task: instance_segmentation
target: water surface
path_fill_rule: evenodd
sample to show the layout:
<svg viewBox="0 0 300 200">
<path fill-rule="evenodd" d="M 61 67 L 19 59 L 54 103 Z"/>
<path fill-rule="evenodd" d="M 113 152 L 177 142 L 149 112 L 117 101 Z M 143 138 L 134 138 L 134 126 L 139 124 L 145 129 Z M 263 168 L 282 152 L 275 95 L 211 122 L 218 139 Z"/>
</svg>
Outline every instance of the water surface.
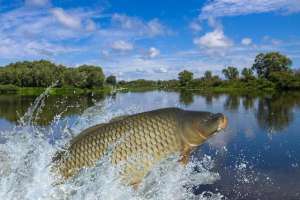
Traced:
<svg viewBox="0 0 300 200">
<path fill-rule="evenodd" d="M 25 97 L 12 95 L 0 97 L 0 199 L 7 199 L 300 199 L 300 133 L 300 93 L 285 93 L 270 95 L 254 96 L 250 95 L 242 96 L 221 94 L 217 95 L 207 94 L 193 94 L 189 92 L 175 92 L 151 91 L 135 93 L 119 93 L 113 96 L 70 96 L 66 97 L 56 96 Z M 193 153 L 190 164 L 185 167 L 178 165 L 175 158 L 170 158 L 152 171 L 138 191 L 133 191 L 131 187 L 124 186 L 120 183 L 112 165 L 104 159 L 100 161 L 95 169 L 88 169 L 67 183 L 55 185 L 55 179 L 48 170 L 52 155 L 74 136 L 84 129 L 98 123 L 105 122 L 116 116 L 141 112 L 170 106 L 193 110 L 204 110 L 212 112 L 221 112 L 229 117 L 229 126 L 227 130 L 216 135 L 210 139 Z"/>
</svg>

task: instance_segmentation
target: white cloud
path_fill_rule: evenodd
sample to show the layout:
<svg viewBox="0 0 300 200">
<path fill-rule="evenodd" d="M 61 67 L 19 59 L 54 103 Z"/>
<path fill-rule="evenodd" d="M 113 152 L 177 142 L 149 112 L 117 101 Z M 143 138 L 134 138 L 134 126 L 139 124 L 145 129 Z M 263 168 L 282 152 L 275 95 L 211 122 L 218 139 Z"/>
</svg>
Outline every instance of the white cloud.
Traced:
<svg viewBox="0 0 300 200">
<path fill-rule="evenodd" d="M 30 6 L 39 6 L 37 7 L 45 6 L 49 4 L 50 4 L 49 0 L 26 0 L 25 3 Z"/>
<path fill-rule="evenodd" d="M 153 36 L 159 35 L 163 35 L 165 32 L 165 27 L 160 23 L 158 19 L 154 19 L 150 21 L 147 24 L 148 33 Z"/>
<path fill-rule="evenodd" d="M 110 53 L 108 50 L 101 50 L 101 52 L 100 52 L 102 56 L 107 57 L 111 54 Z"/>
<path fill-rule="evenodd" d="M 74 15 L 69 14 L 66 12 L 61 8 L 53 8 L 51 11 L 55 18 L 63 25 L 67 27 L 77 29 L 81 28 L 81 19 L 78 17 Z"/>
<path fill-rule="evenodd" d="M 263 42 L 269 44 L 271 44 L 273 46 L 277 46 L 281 44 L 283 42 L 280 40 L 276 39 L 269 36 L 264 36 L 263 38 Z"/>
<path fill-rule="evenodd" d="M 147 22 L 144 21 L 136 17 L 132 17 L 122 14 L 114 14 L 112 17 L 112 23 L 119 27 L 128 31 L 134 31 L 134 32 L 139 34 L 140 35 L 147 35 L 153 37 L 155 36 L 168 34 L 170 31 L 157 19 L 153 19 Z"/>
<path fill-rule="evenodd" d="M 196 21 L 192 21 L 191 23 L 190 21 L 189 28 L 194 32 L 198 32 L 202 30 L 202 29 L 201 25 L 197 22 Z"/>
<path fill-rule="evenodd" d="M 163 67 L 160 67 L 157 69 L 152 70 L 157 73 L 167 73 L 168 72 L 167 68 Z"/>
<path fill-rule="evenodd" d="M 215 29 L 214 31 L 206 33 L 206 34 L 201 37 L 195 38 L 193 42 L 195 44 L 200 47 L 204 47 L 213 49 L 214 48 L 227 48 L 233 45 L 232 41 L 226 37 L 221 29 Z"/>
<path fill-rule="evenodd" d="M 100 7 L 94 8 L 61 8 L 53 7 L 50 0 L 26 0 L 22 6 L 0 12 L 0 60 L 6 60 L 13 63 L 16 59 L 40 59 L 47 55 L 49 59 L 66 60 L 78 60 L 80 56 L 81 58 L 95 56 L 99 49 L 107 49 L 107 52 L 98 53 L 99 58 L 108 60 L 112 60 L 115 55 L 123 55 L 125 51 L 129 54 L 130 50 L 134 50 L 135 46 L 130 42 L 163 35 L 169 30 L 156 19 L 146 21 L 136 17 L 132 17 L 125 15 L 105 13 Z M 153 49 L 150 51 L 144 52 L 144 57 L 147 53 L 147 58 L 156 57 L 158 53 Z M 101 26 L 103 21 L 105 21 L 104 26 Z M 34 6 L 38 8 L 31 8 Z"/>
<path fill-rule="evenodd" d="M 241 44 L 244 45 L 248 46 L 248 45 L 252 44 L 252 39 L 250 38 L 244 38 L 241 40 Z"/>
<path fill-rule="evenodd" d="M 60 34 L 65 33 L 63 38 L 74 37 L 74 33 L 67 31 L 58 25 L 51 14 L 45 9 L 31 9 L 27 7 L 23 7 L 9 11 L 0 13 L 0 52 L 0 59 L 3 58 L 10 59 L 13 61 L 21 59 L 28 59 L 39 56 L 43 57 L 46 56 L 52 56 L 69 52 L 77 51 L 78 49 L 71 45 L 65 45 L 58 42 L 62 38 Z"/>
<path fill-rule="evenodd" d="M 115 23 L 119 24 L 122 28 L 129 29 L 135 28 L 141 26 L 143 26 L 143 22 L 137 18 L 133 17 L 130 17 L 126 15 L 122 14 L 120 14 L 116 13 L 112 15 L 112 21 Z"/>
<path fill-rule="evenodd" d="M 114 42 L 113 42 L 111 46 L 112 49 L 119 51 L 129 51 L 133 49 L 133 44 L 132 44 L 129 42 L 123 40 L 119 40 Z"/>
<path fill-rule="evenodd" d="M 139 67 L 134 70 L 137 72 L 143 73 L 148 71 L 147 70 L 143 68 Z"/>
<path fill-rule="evenodd" d="M 96 26 L 95 22 L 90 19 L 88 19 L 86 23 L 86 30 L 92 32 L 90 31 L 95 31 L 96 30 Z"/>
<path fill-rule="evenodd" d="M 40 56 L 48 58 L 49 57 L 59 54 L 68 53 L 78 51 L 74 48 L 68 47 L 66 47 L 62 45 L 55 45 L 50 43 L 46 41 L 16 41 L 12 39 L 7 38 L 5 39 L 0 39 L 0 58 L 3 57 L 7 58 L 16 59 L 18 60 L 23 58 L 29 56 L 29 55 L 33 57 Z"/>
<path fill-rule="evenodd" d="M 300 5 L 299 0 L 212 0 L 207 3 L 201 10 L 200 18 L 219 17 L 228 16 L 232 16 L 245 15 L 255 13 L 262 13 L 273 12 L 277 11 L 285 14 L 287 13 L 300 12 Z"/>
<path fill-rule="evenodd" d="M 154 47 L 150 47 L 148 51 L 148 55 L 150 58 L 154 58 L 160 55 L 160 53 L 159 49 L 158 49 Z"/>
</svg>

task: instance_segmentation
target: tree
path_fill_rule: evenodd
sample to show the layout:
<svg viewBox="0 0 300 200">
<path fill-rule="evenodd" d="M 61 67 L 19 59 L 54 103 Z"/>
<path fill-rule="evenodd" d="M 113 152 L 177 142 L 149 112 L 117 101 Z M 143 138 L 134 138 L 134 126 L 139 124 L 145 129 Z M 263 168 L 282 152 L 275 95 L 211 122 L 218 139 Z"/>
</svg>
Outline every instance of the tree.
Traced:
<svg viewBox="0 0 300 200">
<path fill-rule="evenodd" d="M 104 79 L 104 75 L 102 71 L 101 67 L 84 65 L 77 68 L 68 68 L 64 66 L 55 64 L 51 62 L 45 60 L 35 61 L 30 62 L 28 61 L 12 63 L 0 68 L 0 84 L 11 84 L 16 86 L 25 87 L 47 87 L 56 82 L 56 87 L 61 87 L 64 85 L 83 88 L 89 88 L 103 86 Z"/>
<path fill-rule="evenodd" d="M 114 86 L 116 85 L 117 81 L 116 80 L 116 76 L 112 75 L 108 76 L 106 79 L 106 83 L 111 85 Z"/>
<path fill-rule="evenodd" d="M 186 86 L 190 85 L 190 84 L 193 79 L 193 73 L 189 71 L 185 70 L 183 71 L 178 74 L 178 78 L 180 83 L 180 86 L 186 87 Z"/>
<path fill-rule="evenodd" d="M 204 77 L 207 81 L 208 80 L 212 79 L 212 72 L 208 70 L 206 72 L 205 70 Z"/>
<path fill-rule="evenodd" d="M 199 82 L 195 84 L 197 88 L 200 84 L 203 87 L 212 87 L 220 85 L 221 81 L 222 82 L 220 78 L 218 77 L 220 76 L 215 75 L 214 76 L 210 70 L 207 70 L 206 72 L 205 70 L 204 77 L 201 78 L 200 81 L 196 80 L 196 78 L 194 82 Z"/>
<path fill-rule="evenodd" d="M 274 83 L 275 83 L 278 88 L 283 89 L 296 89 L 300 88 L 300 79 L 295 75 L 291 73 L 287 72 L 272 72 L 269 76 L 269 80 Z"/>
<path fill-rule="evenodd" d="M 251 68 L 243 68 L 242 72 L 241 73 L 244 79 L 246 80 L 250 80 L 254 78 L 253 72 Z"/>
<path fill-rule="evenodd" d="M 103 87 L 104 80 L 105 78 L 102 70 L 101 67 L 99 67 L 91 65 L 81 65 L 83 66 L 79 66 L 77 70 L 78 70 L 79 75 L 81 78 L 81 84 L 78 86 L 82 88 Z"/>
<path fill-rule="evenodd" d="M 222 70 L 222 72 L 224 75 L 226 79 L 230 80 L 234 80 L 238 79 L 239 76 L 239 72 L 237 68 L 230 66 Z"/>
<path fill-rule="evenodd" d="M 256 56 L 252 69 L 255 70 L 259 77 L 263 77 L 268 79 L 271 73 L 274 72 L 287 72 L 291 71 L 290 66 L 291 68 L 292 62 L 287 56 L 283 55 L 278 52 L 270 52 L 268 53 L 261 53 Z"/>
</svg>

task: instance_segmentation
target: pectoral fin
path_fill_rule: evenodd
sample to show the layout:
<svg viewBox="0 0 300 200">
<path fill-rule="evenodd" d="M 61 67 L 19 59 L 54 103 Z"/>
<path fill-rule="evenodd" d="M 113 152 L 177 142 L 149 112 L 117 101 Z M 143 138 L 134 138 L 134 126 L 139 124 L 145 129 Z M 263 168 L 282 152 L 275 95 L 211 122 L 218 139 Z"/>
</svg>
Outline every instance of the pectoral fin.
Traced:
<svg viewBox="0 0 300 200">
<path fill-rule="evenodd" d="M 135 182 L 137 183 L 132 183 L 131 185 L 134 190 L 137 190 L 139 188 L 140 182 Z"/>
<path fill-rule="evenodd" d="M 189 161 L 190 154 L 192 150 L 192 148 L 188 146 L 185 146 L 183 149 L 182 154 L 181 152 L 181 157 L 179 161 L 181 164 L 186 165 Z"/>
</svg>

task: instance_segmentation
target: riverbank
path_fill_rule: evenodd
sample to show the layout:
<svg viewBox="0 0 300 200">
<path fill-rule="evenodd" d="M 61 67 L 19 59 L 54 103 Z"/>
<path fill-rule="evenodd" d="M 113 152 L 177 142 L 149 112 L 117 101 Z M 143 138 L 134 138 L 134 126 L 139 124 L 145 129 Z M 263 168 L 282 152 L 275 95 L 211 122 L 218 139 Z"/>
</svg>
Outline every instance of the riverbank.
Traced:
<svg viewBox="0 0 300 200">
<path fill-rule="evenodd" d="M 250 82 L 250 83 L 238 81 L 232 82 L 225 82 L 225 80 L 222 84 L 215 86 L 204 86 L 200 84 L 198 85 L 193 85 L 189 87 L 183 87 L 178 85 L 180 84 L 176 84 L 169 86 L 154 84 L 146 86 L 131 85 L 131 84 L 119 86 L 117 90 L 119 92 L 140 92 L 156 90 L 165 91 L 185 92 L 198 93 L 203 93 L 201 94 L 209 93 L 213 93 L 217 94 L 222 93 L 246 95 L 249 94 L 256 94 L 254 95 L 265 94 L 267 93 L 272 94 L 283 90 L 275 86 L 277 85 L 270 83 L 272 82 L 260 81 Z"/>
<path fill-rule="evenodd" d="M 84 89 L 78 88 L 69 87 L 57 88 L 50 88 L 48 94 L 52 96 L 75 95 L 92 94 L 96 94 L 107 95 L 116 92 L 124 93 L 125 92 L 144 92 L 156 90 L 163 91 L 185 92 L 194 93 L 212 93 L 219 94 L 217 93 L 239 94 L 241 95 L 246 94 L 254 94 L 275 93 L 279 91 L 275 88 L 268 87 L 266 88 L 258 88 L 236 87 L 222 87 L 224 86 L 208 87 L 191 88 L 181 87 L 161 87 L 157 86 L 139 87 L 119 87 L 115 89 L 109 86 L 106 86 L 103 88 Z M 37 96 L 44 92 L 47 88 L 39 87 L 19 87 L 11 85 L 0 85 L 0 95 L 14 94 L 22 96 Z"/>
<path fill-rule="evenodd" d="M 112 88 L 108 86 L 106 86 L 102 88 L 94 88 L 90 89 L 86 88 L 85 89 L 72 87 L 52 88 L 49 89 L 49 95 L 57 96 L 62 95 L 72 95 L 77 94 L 75 95 L 90 94 L 109 94 L 112 92 Z M 15 94 L 23 96 L 37 96 L 44 92 L 47 88 L 39 87 L 19 87 L 12 85 L 0 85 L 0 95 L 3 94 Z"/>
</svg>

